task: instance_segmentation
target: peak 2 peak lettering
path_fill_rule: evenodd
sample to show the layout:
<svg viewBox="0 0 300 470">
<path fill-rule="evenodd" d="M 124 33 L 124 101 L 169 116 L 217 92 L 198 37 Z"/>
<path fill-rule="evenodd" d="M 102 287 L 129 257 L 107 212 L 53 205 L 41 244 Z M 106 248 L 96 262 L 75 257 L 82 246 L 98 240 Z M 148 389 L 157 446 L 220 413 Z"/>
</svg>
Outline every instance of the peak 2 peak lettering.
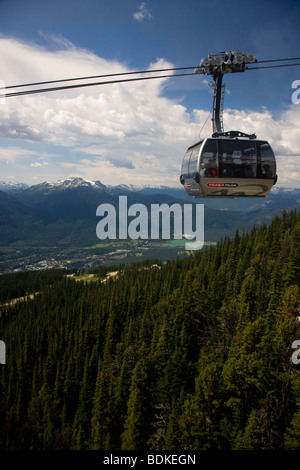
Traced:
<svg viewBox="0 0 300 470">
<path fill-rule="evenodd" d="M 147 207 L 143 204 L 135 203 L 128 207 L 127 204 L 127 196 L 119 196 L 118 216 L 114 205 L 107 203 L 102 204 L 97 207 L 96 215 L 103 218 L 98 222 L 96 229 L 96 234 L 99 239 L 125 240 L 129 238 L 134 240 L 139 239 L 150 240 L 159 240 L 160 236 L 160 215 L 162 222 L 161 238 L 167 240 L 171 240 L 171 212 L 173 215 L 173 225 L 174 229 L 173 234 L 173 239 L 182 239 L 183 235 L 188 240 L 197 240 L 189 243 L 185 243 L 185 250 L 200 250 L 204 244 L 204 204 L 183 204 L 183 215 L 182 212 L 182 207 L 179 203 L 175 203 L 170 206 L 166 203 L 160 204 L 151 204 L 150 215 Z M 195 230 L 193 230 L 193 206 L 195 209 Z M 117 219 L 118 221 L 118 238 L 117 235 Z M 128 225 L 128 217 L 132 218 Z M 149 223 L 151 226 L 149 238 Z"/>
<path fill-rule="evenodd" d="M 299 104 L 300 102 L 300 80 L 294 80 L 292 83 L 292 87 L 293 89 L 296 88 L 296 92 L 295 90 L 292 94 L 292 103 L 295 104 Z"/>
<path fill-rule="evenodd" d="M 206 184 L 207 187 L 214 188 L 235 188 L 239 186 L 239 184 L 234 182 L 210 182 Z"/>
<path fill-rule="evenodd" d="M 6 347 L 4 341 L 0 340 L 0 364 L 6 364 Z"/>
</svg>

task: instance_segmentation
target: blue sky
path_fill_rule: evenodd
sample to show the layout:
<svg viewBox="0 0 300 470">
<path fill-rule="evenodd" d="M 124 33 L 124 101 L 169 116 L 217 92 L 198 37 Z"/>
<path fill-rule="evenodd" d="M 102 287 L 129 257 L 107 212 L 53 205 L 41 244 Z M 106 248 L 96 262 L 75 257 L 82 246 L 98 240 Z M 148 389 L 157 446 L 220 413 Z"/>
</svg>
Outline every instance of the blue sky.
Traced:
<svg viewBox="0 0 300 470">
<path fill-rule="evenodd" d="M 265 0 L 261 1 L 179 0 L 150 0 L 143 2 L 132 0 L 50 0 L 0 0 L 0 79 L 6 86 L 17 83 L 107 73 L 142 70 L 152 67 L 180 67 L 197 65 L 203 57 L 211 53 L 231 49 L 254 53 L 259 60 L 300 56 L 300 6 L 298 1 Z M 211 90 L 206 83 L 212 79 L 201 76 L 153 80 L 139 84 L 106 86 L 23 97 L 8 98 L 0 104 L 0 180 L 20 181 L 32 184 L 75 176 L 101 180 L 104 184 L 167 185 L 177 186 L 182 157 L 186 148 L 199 138 L 200 128 L 203 136 L 211 135 L 211 122 L 208 118 L 212 103 Z M 300 67 L 287 67 L 280 69 L 260 70 L 225 76 L 226 87 L 224 125 L 226 131 L 232 128 L 257 133 L 259 138 L 268 138 L 278 158 L 279 185 L 289 187 L 300 187 L 300 105 L 292 104 L 292 81 L 300 79 Z"/>
</svg>

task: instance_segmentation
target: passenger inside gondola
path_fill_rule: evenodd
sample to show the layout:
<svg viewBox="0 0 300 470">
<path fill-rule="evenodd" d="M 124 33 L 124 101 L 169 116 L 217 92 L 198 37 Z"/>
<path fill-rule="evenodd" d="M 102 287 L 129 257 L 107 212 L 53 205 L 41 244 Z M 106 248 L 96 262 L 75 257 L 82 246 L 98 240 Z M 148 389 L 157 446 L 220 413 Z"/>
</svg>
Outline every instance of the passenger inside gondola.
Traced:
<svg viewBox="0 0 300 470">
<path fill-rule="evenodd" d="M 272 171 L 272 170 L 269 165 L 268 166 L 267 164 L 262 166 L 262 177 L 265 178 L 274 178 L 274 173 L 276 172 Z"/>
<path fill-rule="evenodd" d="M 221 176 L 225 177 L 229 177 L 233 176 L 233 174 L 230 168 L 224 168 L 223 173 L 223 175 Z"/>
</svg>

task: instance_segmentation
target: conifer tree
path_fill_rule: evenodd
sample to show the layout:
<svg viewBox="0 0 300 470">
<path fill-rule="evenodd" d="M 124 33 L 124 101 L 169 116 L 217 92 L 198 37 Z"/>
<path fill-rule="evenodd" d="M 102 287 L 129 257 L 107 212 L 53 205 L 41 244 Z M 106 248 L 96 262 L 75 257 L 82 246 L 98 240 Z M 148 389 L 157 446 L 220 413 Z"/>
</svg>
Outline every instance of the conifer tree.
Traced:
<svg viewBox="0 0 300 470">
<path fill-rule="evenodd" d="M 290 426 L 286 431 L 284 438 L 284 449 L 287 450 L 300 450 L 300 410 L 298 410 L 293 417 Z"/>
<path fill-rule="evenodd" d="M 101 361 L 99 360 L 97 380 L 95 390 L 91 422 L 91 446 L 93 450 L 107 449 L 107 446 L 110 440 L 110 435 L 109 424 L 110 418 L 109 413 L 110 409 L 109 405 L 110 399 L 110 389 L 109 385 L 110 381 L 110 370 L 106 368 L 103 370 Z"/>
<path fill-rule="evenodd" d="M 122 435 L 122 441 L 121 450 L 138 450 L 147 449 L 147 443 L 150 432 L 150 424 L 152 421 L 152 414 L 149 410 L 149 386 L 147 382 L 148 374 L 148 369 L 146 359 L 146 355 L 145 346 L 141 346 L 141 356 L 133 372 L 128 403 L 127 414 L 124 431 Z"/>
</svg>

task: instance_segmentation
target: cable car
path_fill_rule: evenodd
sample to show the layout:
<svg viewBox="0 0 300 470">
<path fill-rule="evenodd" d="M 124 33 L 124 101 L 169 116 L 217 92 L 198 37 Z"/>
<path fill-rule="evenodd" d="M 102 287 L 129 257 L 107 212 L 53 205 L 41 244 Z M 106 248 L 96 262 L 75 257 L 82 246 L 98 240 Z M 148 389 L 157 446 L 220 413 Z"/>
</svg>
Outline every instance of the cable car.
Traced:
<svg viewBox="0 0 300 470">
<path fill-rule="evenodd" d="M 268 142 L 264 140 L 257 140 L 255 134 L 248 134 L 238 131 L 224 132 L 222 118 L 223 113 L 224 87 L 222 80 L 225 73 L 245 72 L 246 64 L 257 61 L 253 54 L 246 55 L 241 52 L 228 51 L 215 54 L 210 54 L 208 58 L 204 58 L 194 73 L 202 73 L 213 76 L 215 83 L 214 87 L 213 114 L 212 118 L 213 130 L 212 138 L 206 138 L 189 147 L 184 156 L 181 170 L 180 181 L 189 195 L 196 198 L 213 197 L 228 198 L 245 197 L 266 197 L 277 181 L 275 156 Z"/>
<path fill-rule="evenodd" d="M 185 154 L 182 164 L 180 180 L 188 194 L 196 198 L 213 197 L 266 197 L 277 179 L 275 157 L 271 147 L 267 141 L 248 138 L 240 138 L 241 132 L 229 131 L 230 137 L 218 138 L 206 138 L 188 148 Z M 239 137 L 231 138 L 238 133 Z"/>
</svg>

